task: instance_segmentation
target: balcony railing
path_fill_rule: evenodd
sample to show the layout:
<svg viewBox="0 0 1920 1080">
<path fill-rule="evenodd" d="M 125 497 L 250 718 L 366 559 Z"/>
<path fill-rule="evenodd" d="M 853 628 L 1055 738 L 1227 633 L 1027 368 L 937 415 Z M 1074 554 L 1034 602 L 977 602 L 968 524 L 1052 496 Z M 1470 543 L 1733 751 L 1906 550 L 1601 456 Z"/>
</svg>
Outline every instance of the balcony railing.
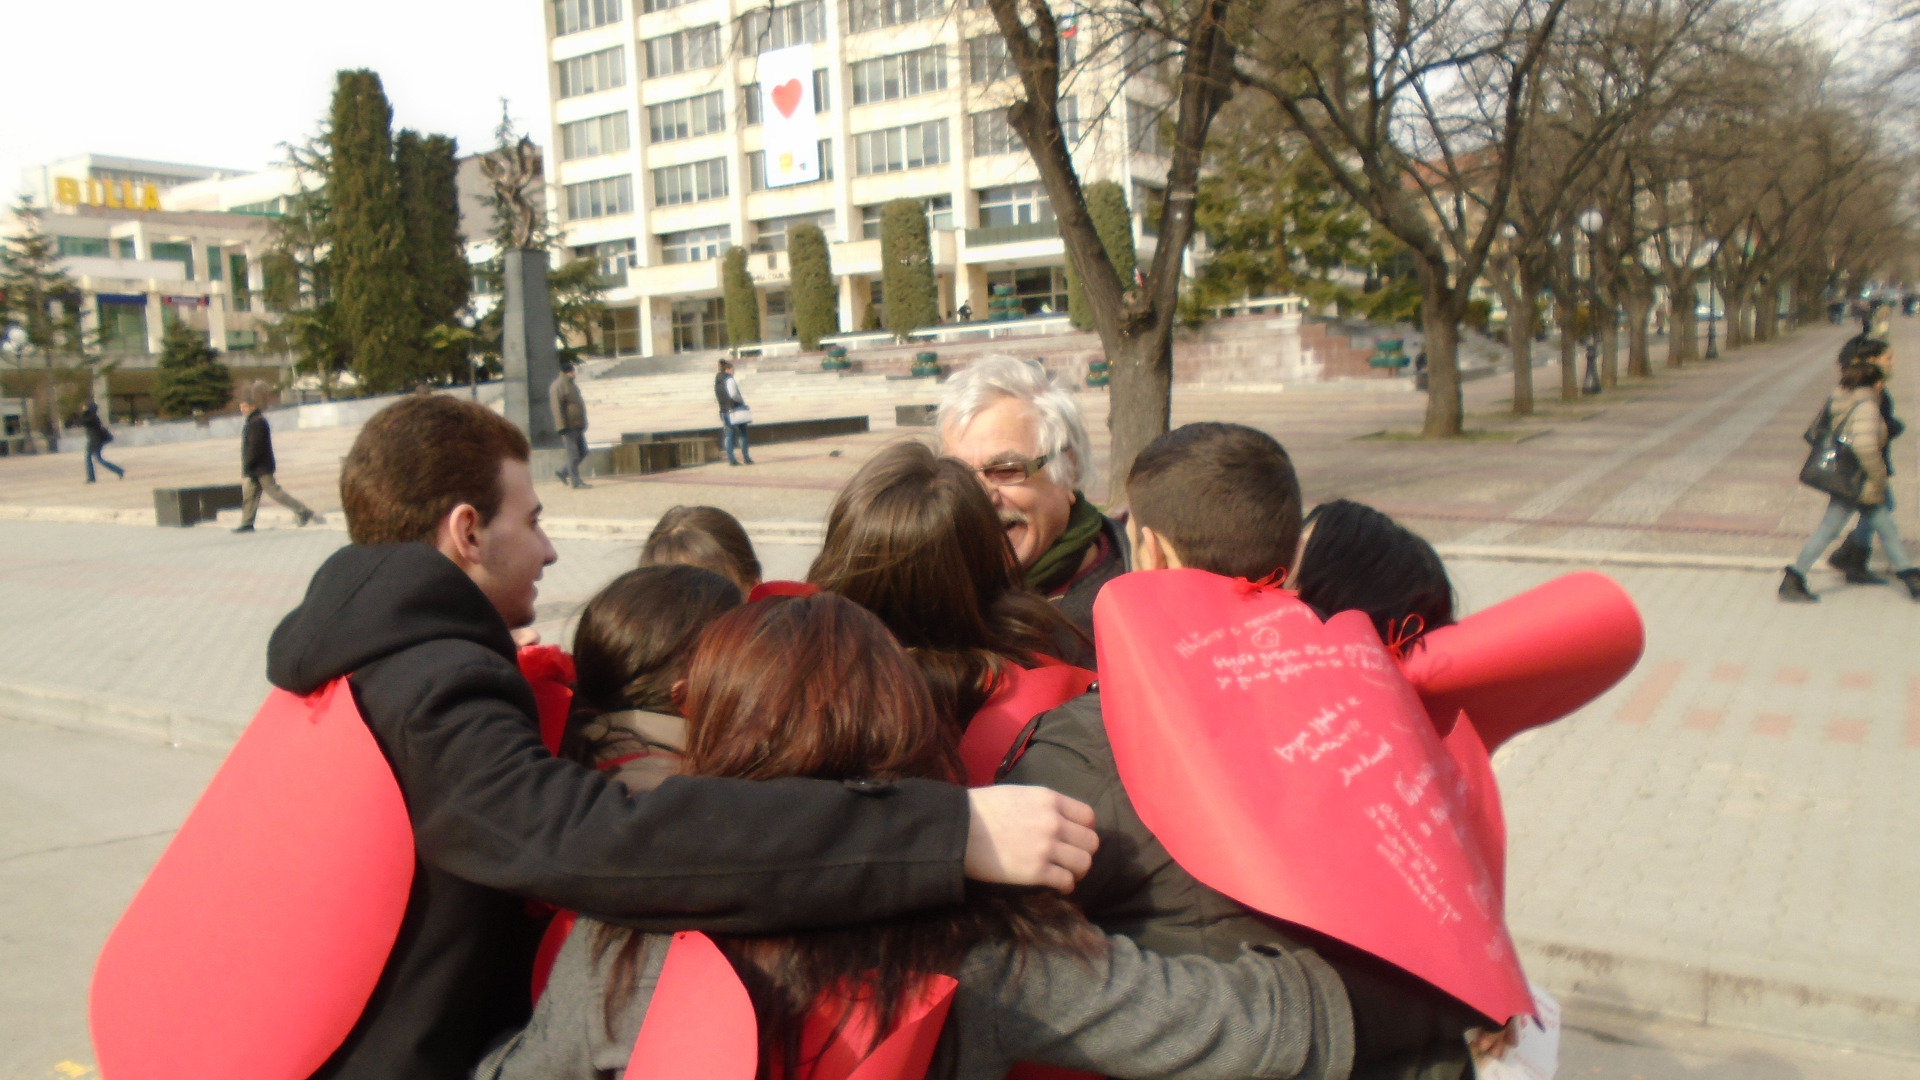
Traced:
<svg viewBox="0 0 1920 1080">
<path fill-rule="evenodd" d="M 1052 239 L 1059 236 L 1057 221 L 1046 221 L 971 228 L 966 230 L 968 247 Z"/>
</svg>

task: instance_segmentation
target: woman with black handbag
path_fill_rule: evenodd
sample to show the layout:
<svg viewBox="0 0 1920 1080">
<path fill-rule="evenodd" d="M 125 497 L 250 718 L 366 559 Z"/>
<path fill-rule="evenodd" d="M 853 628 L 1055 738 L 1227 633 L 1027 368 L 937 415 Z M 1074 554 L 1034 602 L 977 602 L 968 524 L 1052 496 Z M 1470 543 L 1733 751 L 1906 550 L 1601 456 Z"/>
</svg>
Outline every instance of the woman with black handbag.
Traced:
<svg viewBox="0 0 1920 1080">
<path fill-rule="evenodd" d="M 1909 561 L 1888 506 L 1887 430 L 1879 405 L 1885 377 L 1883 369 L 1871 363 L 1855 362 L 1847 367 L 1808 440 L 1814 444 L 1800 475 L 1800 481 L 1827 493 L 1831 499 L 1826 513 L 1794 564 L 1786 568 L 1778 594 L 1784 602 L 1815 602 L 1818 598 L 1808 589 L 1805 575 L 1828 546 L 1836 540 L 1856 510 L 1881 538 L 1892 566 L 1914 600 L 1920 600 L 1920 570 Z"/>
</svg>

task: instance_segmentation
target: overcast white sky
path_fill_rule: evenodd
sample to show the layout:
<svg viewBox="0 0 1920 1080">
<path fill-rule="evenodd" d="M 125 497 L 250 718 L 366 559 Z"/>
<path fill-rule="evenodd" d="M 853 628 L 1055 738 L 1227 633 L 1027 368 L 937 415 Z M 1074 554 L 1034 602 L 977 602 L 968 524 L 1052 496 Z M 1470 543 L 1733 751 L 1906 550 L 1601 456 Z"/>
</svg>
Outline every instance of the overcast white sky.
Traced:
<svg viewBox="0 0 1920 1080">
<path fill-rule="evenodd" d="M 310 135 L 327 108 L 336 70 L 363 67 L 379 72 L 394 111 L 395 126 L 454 135 L 463 154 L 490 148 L 501 96 L 509 98 L 516 122 L 543 144 L 547 141 L 542 0 L 462 0 L 456 3 L 425 3 L 418 0 L 146 0 L 95 0 L 86 4 L 7 4 L 7 47 L 0 66 L 0 192 L 11 203 L 23 168 L 86 152 L 251 170 L 280 162 L 278 144 Z"/>
</svg>

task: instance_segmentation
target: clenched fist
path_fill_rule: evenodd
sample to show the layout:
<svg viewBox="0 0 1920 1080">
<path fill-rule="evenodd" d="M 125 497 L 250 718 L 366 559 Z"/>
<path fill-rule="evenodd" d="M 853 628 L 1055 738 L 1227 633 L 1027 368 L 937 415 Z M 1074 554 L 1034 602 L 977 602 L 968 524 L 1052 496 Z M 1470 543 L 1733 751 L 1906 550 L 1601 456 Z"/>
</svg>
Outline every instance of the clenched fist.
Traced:
<svg viewBox="0 0 1920 1080">
<path fill-rule="evenodd" d="M 1099 841 L 1093 829 L 1096 817 L 1088 805 L 1043 787 L 1001 785 L 970 789 L 970 824 L 965 859 L 966 876 L 976 881 L 1016 885 L 1045 885 L 1066 894 L 1088 870 Z"/>
</svg>

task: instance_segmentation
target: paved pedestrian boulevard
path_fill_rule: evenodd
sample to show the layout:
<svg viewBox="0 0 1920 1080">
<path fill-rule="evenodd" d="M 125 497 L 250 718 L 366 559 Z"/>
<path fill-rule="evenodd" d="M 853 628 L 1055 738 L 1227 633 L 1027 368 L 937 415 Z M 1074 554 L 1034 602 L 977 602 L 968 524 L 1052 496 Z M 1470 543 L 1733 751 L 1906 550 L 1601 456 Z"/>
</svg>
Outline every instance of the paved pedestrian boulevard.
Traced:
<svg viewBox="0 0 1920 1080">
<path fill-rule="evenodd" d="M 1726 1031 L 1765 1031 L 1920 1059 L 1920 722 L 1920 608 L 1894 587 L 1847 587 L 1823 567 L 1812 577 L 1822 603 L 1788 607 L 1773 598 L 1779 571 L 1817 518 L 1822 501 L 1794 485 L 1800 430 L 1826 393 L 1839 334 L 1817 331 L 1581 406 L 1550 404 L 1520 428 L 1551 431 L 1521 443 L 1487 440 L 1435 446 L 1356 436 L 1413 427 L 1412 397 L 1334 392 L 1249 399 L 1181 392 L 1176 421 L 1216 416 L 1261 424 L 1294 448 L 1310 502 L 1341 494 L 1376 502 L 1444 544 L 1464 614 L 1587 565 L 1611 574 L 1637 599 L 1648 625 L 1647 655 L 1632 676 L 1575 717 L 1517 740 L 1496 759 L 1510 828 L 1508 913 L 1533 977 L 1580 1007 L 1614 1006 Z M 48 462 L 0 462 L 0 472 L 25 464 L 28 494 L 0 485 L 0 749 L 0 1077 L 87 1076 L 85 977 L 109 925 L 264 692 L 264 640 L 344 532 L 274 527 L 243 537 L 211 525 L 185 530 L 13 520 L 35 505 L 113 511 L 138 500 L 106 483 L 70 496 Z M 803 574 L 827 500 L 860 460 L 899 432 L 879 431 L 840 442 L 767 448 L 764 466 L 607 481 L 581 494 L 541 487 L 557 519 L 561 560 L 542 581 L 538 624 L 550 640 L 564 640 L 570 614 L 606 580 L 633 565 L 649 519 L 674 502 L 714 501 L 750 521 L 770 577 Z M 1645 1076 L 1912 1076 L 1865 1056 L 1810 1070 L 1646 1071 Z M 1920 456 L 1902 439 L 1894 488 L 1912 548 L 1920 552 Z M 225 448 L 146 449 L 149 464 L 181 478 L 225 460 Z M 1468 387 L 1475 423 L 1496 430 L 1499 388 L 1490 379 Z M 305 433 L 316 456 L 344 448 L 340 433 Z M 300 494 L 325 491 L 332 474 L 313 466 Z"/>
</svg>

